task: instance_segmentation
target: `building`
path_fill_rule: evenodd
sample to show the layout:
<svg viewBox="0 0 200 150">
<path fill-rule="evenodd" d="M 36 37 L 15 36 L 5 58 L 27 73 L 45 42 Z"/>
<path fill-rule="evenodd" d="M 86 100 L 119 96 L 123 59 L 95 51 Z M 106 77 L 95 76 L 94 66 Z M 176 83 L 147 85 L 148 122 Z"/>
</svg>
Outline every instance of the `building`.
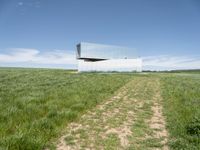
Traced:
<svg viewBox="0 0 200 150">
<path fill-rule="evenodd" d="M 114 71 L 121 72 L 141 72 L 142 70 L 142 59 L 138 57 L 136 49 L 132 49 L 124 47 L 115 46 L 90 43 L 82 42 L 78 44 L 77 45 L 76 57 L 78 60 L 78 71 L 81 72 L 88 72 L 95 71 L 110 72 Z"/>
</svg>

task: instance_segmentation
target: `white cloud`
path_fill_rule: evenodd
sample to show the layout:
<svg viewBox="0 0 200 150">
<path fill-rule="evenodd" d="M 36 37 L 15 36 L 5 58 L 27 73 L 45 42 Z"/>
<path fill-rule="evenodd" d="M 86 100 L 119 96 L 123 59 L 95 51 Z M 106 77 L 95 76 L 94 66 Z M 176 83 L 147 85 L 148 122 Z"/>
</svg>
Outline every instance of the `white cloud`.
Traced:
<svg viewBox="0 0 200 150">
<path fill-rule="evenodd" d="M 176 56 L 164 55 L 161 55 L 157 56 L 151 56 L 143 57 L 143 67 L 144 69 L 153 70 L 165 70 L 182 69 L 200 69 L 200 56 Z"/>
<path fill-rule="evenodd" d="M 74 51 L 62 50 L 55 50 L 47 51 L 43 52 L 36 49 L 16 48 L 11 48 L 13 49 L 8 49 L 6 53 L 4 52 L 5 53 L 0 52 L 0 66 L 24 67 L 32 67 L 63 68 L 76 68 L 77 64 Z M 200 56 L 177 56 L 163 55 L 159 55 L 157 56 L 152 56 L 142 57 L 143 61 L 143 70 L 164 70 L 183 69 L 200 69 Z"/>
<path fill-rule="evenodd" d="M 62 50 L 55 50 L 42 52 L 36 49 L 15 48 L 14 48 L 7 50 L 10 52 L 6 53 L 0 53 L 0 64 L 8 64 L 21 63 L 25 64 L 25 63 L 33 65 L 31 66 L 37 65 L 35 66 L 42 65 L 40 66 L 53 65 L 76 65 L 77 63 L 75 57 L 75 53 L 70 51 Z"/>
</svg>

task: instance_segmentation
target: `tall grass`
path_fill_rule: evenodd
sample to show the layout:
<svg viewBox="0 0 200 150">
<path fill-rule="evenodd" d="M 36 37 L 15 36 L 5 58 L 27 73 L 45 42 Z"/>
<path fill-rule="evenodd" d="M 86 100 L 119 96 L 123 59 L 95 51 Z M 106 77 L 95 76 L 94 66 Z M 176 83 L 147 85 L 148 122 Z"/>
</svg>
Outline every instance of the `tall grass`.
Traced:
<svg viewBox="0 0 200 150">
<path fill-rule="evenodd" d="M 72 73 L 65 70 L 56 70 L 34 69 L 17 69 L 1 68 L 0 71 L 0 149 L 13 149 L 17 150 L 26 149 L 42 149 L 47 145 L 48 141 L 54 137 L 58 136 L 66 124 L 76 119 L 85 111 L 89 109 L 113 94 L 116 90 L 130 80 L 130 74 L 86 74 L 88 73 L 80 74 Z"/>
<path fill-rule="evenodd" d="M 170 133 L 170 139 L 169 143 L 171 148 L 174 149 L 200 149 L 200 74 L 182 74 L 177 74 L 175 75 L 171 75 L 162 78 L 162 89 L 163 93 L 162 93 L 164 100 L 163 99 L 165 113 L 167 120 L 167 126 Z"/>
</svg>

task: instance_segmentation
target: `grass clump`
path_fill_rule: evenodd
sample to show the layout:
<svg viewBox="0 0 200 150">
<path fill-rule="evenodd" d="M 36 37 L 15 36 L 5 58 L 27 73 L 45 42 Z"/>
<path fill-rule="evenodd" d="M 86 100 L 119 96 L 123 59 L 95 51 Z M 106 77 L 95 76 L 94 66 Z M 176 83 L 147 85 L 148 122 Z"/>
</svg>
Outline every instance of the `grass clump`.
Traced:
<svg viewBox="0 0 200 150">
<path fill-rule="evenodd" d="M 85 105 L 81 103 L 77 103 L 79 104 L 75 104 L 71 106 L 71 109 L 76 111 L 80 111 L 80 112 L 84 110 L 85 109 Z"/>
<path fill-rule="evenodd" d="M 192 136 L 196 136 L 200 137 L 200 117 L 199 119 L 196 115 L 192 120 L 192 121 L 187 124 L 186 128 L 187 134 Z"/>
<path fill-rule="evenodd" d="M 76 111 L 72 111 L 70 110 L 65 113 L 66 119 L 70 121 L 74 121 L 77 117 L 77 112 Z"/>
<path fill-rule="evenodd" d="M 70 145 L 74 145 L 75 143 L 74 144 L 74 140 L 73 136 L 69 136 L 71 135 L 67 136 L 66 136 L 64 140 L 65 140 L 66 144 Z"/>
</svg>

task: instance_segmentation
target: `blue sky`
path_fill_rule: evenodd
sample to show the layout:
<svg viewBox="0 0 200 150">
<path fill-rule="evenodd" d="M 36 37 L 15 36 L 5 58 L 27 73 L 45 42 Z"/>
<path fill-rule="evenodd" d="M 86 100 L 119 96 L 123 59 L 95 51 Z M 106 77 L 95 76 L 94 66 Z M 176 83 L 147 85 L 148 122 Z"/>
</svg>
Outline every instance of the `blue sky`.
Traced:
<svg viewBox="0 0 200 150">
<path fill-rule="evenodd" d="M 0 66 L 33 67 L 68 68 L 76 68 L 76 62 L 74 53 L 76 44 L 81 41 L 98 43 L 124 46 L 137 49 L 144 62 L 144 68 L 153 70 L 172 69 L 191 69 L 200 68 L 200 0 L 58 0 L 0 0 Z"/>
</svg>

